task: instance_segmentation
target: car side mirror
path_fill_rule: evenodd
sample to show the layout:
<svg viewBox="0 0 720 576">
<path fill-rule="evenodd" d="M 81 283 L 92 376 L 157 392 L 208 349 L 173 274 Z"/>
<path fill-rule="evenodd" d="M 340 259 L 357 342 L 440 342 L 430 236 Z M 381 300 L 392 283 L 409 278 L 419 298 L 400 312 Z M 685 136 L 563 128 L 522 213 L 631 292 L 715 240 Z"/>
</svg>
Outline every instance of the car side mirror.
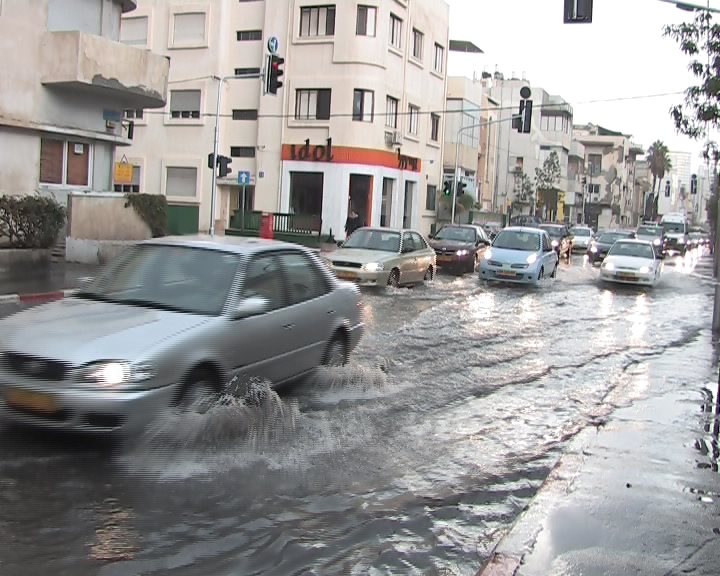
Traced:
<svg viewBox="0 0 720 576">
<path fill-rule="evenodd" d="M 260 315 L 265 313 L 270 309 L 269 300 L 260 296 L 251 296 L 240 301 L 232 313 L 232 319 L 237 320 Z"/>
</svg>

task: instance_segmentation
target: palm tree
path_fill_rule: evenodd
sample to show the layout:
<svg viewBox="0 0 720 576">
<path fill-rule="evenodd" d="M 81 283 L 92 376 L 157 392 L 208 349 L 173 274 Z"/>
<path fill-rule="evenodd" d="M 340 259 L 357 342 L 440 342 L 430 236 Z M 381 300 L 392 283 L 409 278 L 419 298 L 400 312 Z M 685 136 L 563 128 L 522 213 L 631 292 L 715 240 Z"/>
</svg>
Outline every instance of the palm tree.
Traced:
<svg viewBox="0 0 720 576">
<path fill-rule="evenodd" d="M 657 217 L 660 184 L 666 173 L 672 169 L 672 164 L 667 146 L 661 140 L 657 140 L 648 148 L 647 159 L 650 170 L 653 176 L 652 190 L 653 196 L 653 214 L 651 215 L 653 219 Z"/>
</svg>

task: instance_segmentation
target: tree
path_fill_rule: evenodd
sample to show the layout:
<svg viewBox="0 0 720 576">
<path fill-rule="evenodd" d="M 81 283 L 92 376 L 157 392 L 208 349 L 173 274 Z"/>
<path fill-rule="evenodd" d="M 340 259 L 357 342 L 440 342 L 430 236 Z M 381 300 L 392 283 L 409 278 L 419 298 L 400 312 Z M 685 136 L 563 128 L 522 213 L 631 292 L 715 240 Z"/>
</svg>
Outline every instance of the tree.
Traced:
<svg viewBox="0 0 720 576">
<path fill-rule="evenodd" d="M 556 151 L 552 151 L 544 161 L 542 168 L 535 168 L 535 184 L 538 196 L 553 213 L 557 213 L 557 203 L 559 190 L 556 185 L 560 182 L 561 172 L 559 158 Z"/>
<path fill-rule="evenodd" d="M 697 80 L 697 84 L 686 89 L 684 102 L 671 108 L 670 113 L 677 130 L 681 133 L 695 139 L 706 136 L 709 127 L 720 128 L 720 25 L 713 23 L 710 11 L 699 11 L 692 22 L 665 26 L 663 30 L 664 35 L 673 39 L 679 44 L 681 51 L 692 58 L 688 68 Z"/>
<path fill-rule="evenodd" d="M 657 218 L 658 210 L 658 204 L 661 182 L 667 172 L 672 169 L 672 164 L 667 146 L 661 140 L 657 140 L 648 148 L 647 159 L 650 170 L 653 176 L 652 190 L 653 196 L 653 206 L 651 214 L 645 214 L 651 219 Z"/>
<path fill-rule="evenodd" d="M 515 173 L 514 190 L 514 197 L 517 202 L 525 204 L 529 203 L 533 200 L 534 192 L 534 187 L 532 179 L 522 170 Z"/>
<path fill-rule="evenodd" d="M 713 240 L 713 246 L 715 246 L 716 238 L 715 239 L 718 214 L 718 191 L 717 184 L 718 164 L 720 161 L 720 149 L 715 142 L 710 141 L 705 144 L 703 151 L 703 156 L 708 166 L 712 166 L 710 174 L 711 180 L 711 194 L 706 207 L 708 218 L 711 228 L 711 233 Z"/>
</svg>

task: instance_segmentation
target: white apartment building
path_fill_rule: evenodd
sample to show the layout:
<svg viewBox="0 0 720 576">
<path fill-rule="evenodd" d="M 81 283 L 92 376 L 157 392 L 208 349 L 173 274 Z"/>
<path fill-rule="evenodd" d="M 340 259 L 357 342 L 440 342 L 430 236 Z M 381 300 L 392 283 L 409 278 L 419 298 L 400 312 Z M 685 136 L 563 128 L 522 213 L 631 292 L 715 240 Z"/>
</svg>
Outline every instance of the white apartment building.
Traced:
<svg viewBox="0 0 720 576">
<path fill-rule="evenodd" d="M 323 233 L 341 237 L 351 203 L 366 224 L 416 227 L 428 232 L 436 217 L 427 200 L 441 184 L 443 116 L 447 61 L 449 8 L 445 0 L 372 0 L 333 2 L 311 0 L 139 0 L 137 10 L 123 21 L 123 41 L 171 56 L 169 104 L 161 115 L 129 111 L 137 120 L 134 146 L 125 155 L 137 168 L 137 190 L 166 195 L 170 204 L 186 207 L 186 219 L 176 232 L 209 229 L 212 172 L 206 163 L 213 144 L 218 77 L 262 73 L 269 39 L 277 38 L 278 54 L 285 59 L 283 85 L 276 96 L 263 94 L 259 78 L 228 79 L 222 85 L 219 129 L 219 154 L 232 157 L 231 176 L 219 181 L 215 218 L 221 228 L 227 226 L 239 207 L 241 191 L 235 175 L 240 171 L 250 172 L 251 184 L 245 188 L 246 210 L 302 214 L 321 220 Z"/>
<path fill-rule="evenodd" d="M 122 125 L 122 111 L 128 107 L 148 109 L 165 105 L 169 64 L 167 59 L 119 42 L 121 14 L 132 14 L 136 3 L 130 0 L 1 0 L 0 5 L 0 47 L 4 55 L 0 80 L 0 195 L 40 194 L 53 196 L 64 205 L 70 192 L 111 191 L 115 149 L 130 145 L 126 127 Z"/>
</svg>

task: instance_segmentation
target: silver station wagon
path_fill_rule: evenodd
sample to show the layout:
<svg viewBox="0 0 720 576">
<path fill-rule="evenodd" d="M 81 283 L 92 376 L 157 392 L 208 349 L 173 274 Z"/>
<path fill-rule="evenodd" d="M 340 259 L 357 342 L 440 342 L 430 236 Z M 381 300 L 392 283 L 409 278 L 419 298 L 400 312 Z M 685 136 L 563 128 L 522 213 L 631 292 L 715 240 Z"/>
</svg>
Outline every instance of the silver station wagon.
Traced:
<svg viewBox="0 0 720 576">
<path fill-rule="evenodd" d="M 353 284 L 337 280 L 314 251 L 292 244 L 255 239 L 198 236 L 156 239 L 134 245 L 69 298 L 26 310 L 0 321 L 0 413 L 12 421 L 52 428 L 98 432 L 139 431 L 165 408 L 177 405 L 183 408 L 221 391 L 233 379 L 263 378 L 276 385 L 306 375 L 320 365 L 343 365 L 363 334 L 359 289 Z"/>
</svg>

